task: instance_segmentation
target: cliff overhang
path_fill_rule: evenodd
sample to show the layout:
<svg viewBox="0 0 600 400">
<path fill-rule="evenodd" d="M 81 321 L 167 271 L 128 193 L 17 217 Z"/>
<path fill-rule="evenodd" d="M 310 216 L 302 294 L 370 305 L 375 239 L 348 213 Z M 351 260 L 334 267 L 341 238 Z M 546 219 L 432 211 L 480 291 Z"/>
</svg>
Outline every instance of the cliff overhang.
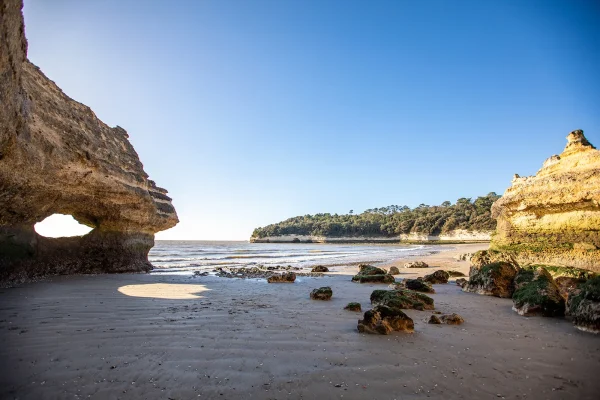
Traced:
<svg viewBox="0 0 600 400">
<path fill-rule="evenodd" d="M 149 179 L 124 129 L 120 127 L 111 128 L 98 119 L 90 108 L 70 98 L 28 60 L 21 0 L 5 0 L 0 3 L 0 160 L 0 281 L 18 281 L 49 274 L 146 271 L 151 268 L 147 255 L 154 242 L 154 233 L 174 226 L 179 220 L 166 191 Z M 72 215 L 79 222 L 94 229 L 83 237 L 60 238 L 54 239 L 42 237 L 34 231 L 34 224 L 55 213 Z"/>
</svg>

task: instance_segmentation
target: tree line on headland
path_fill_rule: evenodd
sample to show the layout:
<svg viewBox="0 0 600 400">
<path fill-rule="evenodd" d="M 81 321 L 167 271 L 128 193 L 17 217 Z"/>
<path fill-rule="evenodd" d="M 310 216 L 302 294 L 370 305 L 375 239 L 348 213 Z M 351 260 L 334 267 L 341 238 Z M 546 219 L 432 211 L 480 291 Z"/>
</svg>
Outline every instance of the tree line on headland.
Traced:
<svg viewBox="0 0 600 400">
<path fill-rule="evenodd" d="M 491 192 L 474 200 L 470 198 L 460 198 L 453 204 L 448 201 L 436 206 L 422 204 L 412 209 L 407 206 L 400 206 L 394 205 L 366 210 L 360 214 L 347 213 L 342 215 L 326 213 L 293 217 L 281 222 L 257 228 L 253 232 L 252 237 L 259 238 L 287 235 L 303 235 L 332 237 L 377 236 L 389 237 L 404 234 L 414 233 L 432 235 L 437 235 L 460 229 L 471 231 L 493 231 L 496 227 L 496 222 L 491 216 L 491 205 L 501 197 L 495 193 Z"/>
</svg>

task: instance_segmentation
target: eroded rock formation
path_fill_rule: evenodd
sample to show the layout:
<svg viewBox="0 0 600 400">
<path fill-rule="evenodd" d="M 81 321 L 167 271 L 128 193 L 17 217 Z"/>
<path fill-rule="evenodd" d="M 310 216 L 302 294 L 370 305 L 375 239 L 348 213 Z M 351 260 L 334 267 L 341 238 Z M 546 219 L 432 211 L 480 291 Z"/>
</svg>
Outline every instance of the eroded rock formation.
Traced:
<svg viewBox="0 0 600 400">
<path fill-rule="evenodd" d="M 519 263 L 578 267 L 600 272 L 600 152 L 585 137 L 582 130 L 575 130 L 567 136 L 567 145 L 561 155 L 555 155 L 546 160 L 535 176 L 527 177 L 514 176 L 512 185 L 492 207 L 492 216 L 497 219 L 497 231 L 492 239 L 491 248 L 505 251 L 513 255 Z"/>
<path fill-rule="evenodd" d="M 154 233 L 174 226 L 179 221 L 166 191 L 149 180 L 125 130 L 120 127 L 111 128 L 98 119 L 90 108 L 71 99 L 37 67 L 28 61 L 21 0 L 1 0 L 0 6 L 0 280 L 19 280 L 46 274 L 71 273 L 146 271 L 152 268 L 146 256 L 154 243 Z M 81 223 L 94 228 L 90 233 L 82 237 L 50 239 L 42 237 L 34 231 L 34 224 L 55 213 L 70 214 Z"/>
</svg>

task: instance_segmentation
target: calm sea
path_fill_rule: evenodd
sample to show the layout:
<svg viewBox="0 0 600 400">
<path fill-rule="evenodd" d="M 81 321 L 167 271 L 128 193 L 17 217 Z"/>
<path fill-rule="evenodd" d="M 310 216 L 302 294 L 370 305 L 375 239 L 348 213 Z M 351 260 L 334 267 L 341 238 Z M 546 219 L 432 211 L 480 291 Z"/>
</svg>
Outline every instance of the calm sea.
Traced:
<svg viewBox="0 0 600 400">
<path fill-rule="evenodd" d="M 350 265 L 362 262 L 377 263 L 384 263 L 402 257 L 428 253 L 434 250 L 433 246 L 418 245 L 336 244 L 292 244 L 250 243 L 243 241 L 157 241 L 149 254 L 149 260 L 155 267 L 152 273 L 191 274 L 195 271 L 210 271 L 216 267 L 236 267 L 260 265 L 268 266 L 285 265 L 307 268 L 317 265 Z"/>
</svg>

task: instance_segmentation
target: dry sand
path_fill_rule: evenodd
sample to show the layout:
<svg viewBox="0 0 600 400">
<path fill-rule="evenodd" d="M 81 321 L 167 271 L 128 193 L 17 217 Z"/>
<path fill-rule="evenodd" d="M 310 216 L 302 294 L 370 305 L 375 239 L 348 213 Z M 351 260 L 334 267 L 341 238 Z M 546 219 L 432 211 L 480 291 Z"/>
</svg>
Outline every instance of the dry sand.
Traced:
<svg viewBox="0 0 600 400">
<path fill-rule="evenodd" d="M 416 321 L 414 334 L 397 333 L 387 336 L 358 334 L 356 327 L 360 314 L 342 310 L 349 301 L 359 301 L 367 310 L 371 291 L 381 285 L 351 283 L 349 274 L 357 268 L 336 268 L 340 273 L 322 278 L 299 278 L 295 284 L 268 284 L 263 281 L 202 277 L 164 276 L 136 274 L 61 277 L 16 288 L 0 290 L 0 399 L 13 399 L 383 399 L 432 398 L 449 399 L 598 399 L 600 388 L 600 337 L 575 330 L 568 320 L 520 317 L 511 310 L 511 300 L 462 293 L 455 284 L 435 285 L 436 310 L 459 313 L 467 320 L 462 326 L 430 325 L 426 323 L 431 311 L 406 311 Z M 419 258 L 429 263 L 466 271 L 469 263 L 452 261 L 452 254 L 470 251 L 469 246 L 440 247 L 441 253 Z M 320 286 L 332 286 L 334 295 L 330 302 L 309 300 L 309 291 Z M 434 271 L 430 270 L 402 270 L 402 277 Z"/>
</svg>

